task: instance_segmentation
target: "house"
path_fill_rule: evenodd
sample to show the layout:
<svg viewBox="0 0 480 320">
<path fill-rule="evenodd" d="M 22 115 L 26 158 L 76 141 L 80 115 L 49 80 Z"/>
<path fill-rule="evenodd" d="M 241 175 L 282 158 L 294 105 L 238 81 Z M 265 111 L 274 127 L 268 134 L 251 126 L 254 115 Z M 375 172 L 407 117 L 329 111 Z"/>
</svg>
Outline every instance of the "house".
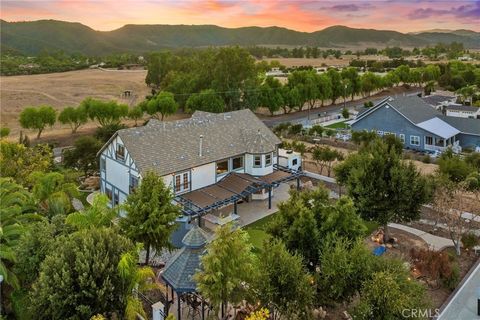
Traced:
<svg viewBox="0 0 480 320">
<path fill-rule="evenodd" d="M 480 120 L 445 116 L 439 111 L 434 109 L 421 98 L 414 96 L 404 96 L 392 98 L 390 97 L 379 102 L 373 107 L 360 112 L 357 116 L 351 123 L 352 130 L 361 130 L 376 131 L 378 135 L 382 135 L 392 134 L 398 137 L 404 144 L 405 148 L 423 151 L 441 151 L 450 146 L 459 150 L 463 147 L 475 148 L 475 146 L 480 146 Z"/>
<path fill-rule="evenodd" d="M 453 104 L 455 104 L 457 98 L 453 95 L 443 94 L 439 93 L 441 94 L 433 94 L 426 96 L 422 96 L 422 100 L 434 108 L 441 111 L 444 107 Z"/>
<path fill-rule="evenodd" d="M 445 112 L 447 116 L 467 118 L 480 119 L 480 107 L 471 106 L 467 106 L 459 104 L 451 104 L 444 107 Z"/>
<path fill-rule="evenodd" d="M 225 217 L 235 218 L 238 203 L 244 201 L 267 200 L 270 207 L 273 191 L 281 182 L 298 179 L 301 175 L 301 171 L 280 166 L 277 162 L 278 147 L 281 140 L 249 110 L 238 111 L 216 114 L 198 111 L 193 114 L 191 118 L 170 122 L 164 122 L 152 119 L 144 126 L 120 130 L 115 133 L 99 152 L 100 164 L 101 191 L 111 199 L 112 206 L 121 204 L 140 182 L 143 174 L 150 170 L 157 173 L 171 189 L 175 196 L 175 201 L 182 209 L 184 222 L 196 217 L 209 218 L 207 222 L 213 224 L 225 223 Z"/>
</svg>

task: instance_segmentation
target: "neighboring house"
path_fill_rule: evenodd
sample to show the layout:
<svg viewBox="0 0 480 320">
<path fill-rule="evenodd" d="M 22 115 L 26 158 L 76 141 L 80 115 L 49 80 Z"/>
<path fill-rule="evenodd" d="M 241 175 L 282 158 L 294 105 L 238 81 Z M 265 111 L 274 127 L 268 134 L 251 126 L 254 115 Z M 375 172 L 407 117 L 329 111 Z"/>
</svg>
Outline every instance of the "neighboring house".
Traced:
<svg viewBox="0 0 480 320">
<path fill-rule="evenodd" d="M 219 114 L 196 111 L 189 119 L 167 122 L 151 120 L 144 126 L 120 130 L 114 134 L 99 152 L 101 180 L 101 191 L 111 199 L 113 205 L 121 204 L 140 182 L 142 175 L 151 170 L 162 176 L 167 186 L 171 188 L 175 195 L 175 202 L 179 204 L 187 220 L 208 214 L 229 215 L 236 212 L 237 202 L 268 199 L 270 207 L 272 191 L 280 182 L 299 178 L 300 172 L 286 168 L 277 165 L 278 144 L 282 141 L 262 123 L 249 109 Z"/>
<path fill-rule="evenodd" d="M 458 104 L 453 104 L 446 106 L 444 109 L 447 116 L 456 117 L 467 118 L 480 119 L 480 107 L 470 106 L 466 106 Z"/>
<path fill-rule="evenodd" d="M 421 99 L 426 103 L 432 107 L 440 111 L 445 107 L 452 104 L 455 104 L 457 98 L 453 95 L 439 94 L 431 94 L 433 95 L 423 96 Z"/>
<path fill-rule="evenodd" d="M 358 114 L 355 120 L 351 121 L 351 126 L 352 130 L 361 130 L 376 131 L 378 135 L 382 135 L 392 134 L 398 137 L 404 144 L 405 148 L 423 151 L 429 151 L 444 150 L 450 146 L 454 147 L 458 150 L 462 147 L 471 147 L 480 146 L 480 120 L 476 119 L 459 118 L 444 116 L 441 112 L 434 109 L 421 98 L 414 96 L 403 97 L 387 98 L 378 103 L 373 107 L 366 110 Z"/>
</svg>

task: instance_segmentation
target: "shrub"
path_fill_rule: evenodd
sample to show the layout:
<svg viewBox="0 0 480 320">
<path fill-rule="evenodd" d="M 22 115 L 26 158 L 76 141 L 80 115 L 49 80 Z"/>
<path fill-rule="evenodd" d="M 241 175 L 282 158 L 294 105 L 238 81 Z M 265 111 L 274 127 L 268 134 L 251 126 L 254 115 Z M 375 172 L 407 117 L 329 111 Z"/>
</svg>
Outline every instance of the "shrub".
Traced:
<svg viewBox="0 0 480 320">
<path fill-rule="evenodd" d="M 479 241 L 479 239 L 474 233 L 470 232 L 465 234 L 464 234 L 461 239 L 461 241 L 463 245 L 464 248 L 469 250 L 478 245 Z"/>
<path fill-rule="evenodd" d="M 431 158 L 428 154 L 424 156 L 421 160 L 422 162 L 427 164 L 430 163 L 431 163 Z"/>
<path fill-rule="evenodd" d="M 415 267 L 421 273 L 434 281 L 440 281 L 443 286 L 450 289 L 454 288 L 459 279 L 459 272 L 457 263 L 455 261 L 455 257 L 443 252 L 439 252 L 421 249 L 422 250 L 416 250 L 412 247 L 410 254 Z"/>
<path fill-rule="evenodd" d="M 460 269 L 457 263 L 452 264 L 452 270 L 451 274 L 447 277 L 441 280 L 442 286 L 450 290 L 454 290 L 458 284 L 460 280 Z"/>
<path fill-rule="evenodd" d="M 296 125 L 291 125 L 289 128 L 288 133 L 292 135 L 297 135 L 301 133 L 303 128 L 303 125 L 301 124 L 294 124 Z"/>
</svg>

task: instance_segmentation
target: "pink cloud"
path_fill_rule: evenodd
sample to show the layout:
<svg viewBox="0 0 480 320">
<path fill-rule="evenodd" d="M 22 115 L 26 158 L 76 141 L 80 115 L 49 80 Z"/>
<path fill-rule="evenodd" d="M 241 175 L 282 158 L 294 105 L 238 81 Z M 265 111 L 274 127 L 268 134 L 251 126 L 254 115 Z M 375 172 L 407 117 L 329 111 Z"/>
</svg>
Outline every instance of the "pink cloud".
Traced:
<svg viewBox="0 0 480 320">
<path fill-rule="evenodd" d="M 302 31 L 313 31 L 337 24 L 355 27 L 396 30 L 403 32 L 423 30 L 435 28 L 449 28 L 453 29 L 466 28 L 480 31 L 480 1 L 429 1 L 423 0 L 411 1 L 397 0 L 372 2 L 363 0 L 341 1 L 269 0 L 128 0 L 121 1 L 113 0 L 49 0 L 45 1 L 27 0 L 16 1 L 3 0 L 0 14 L 1 18 L 10 21 L 54 19 L 80 22 L 98 30 L 111 30 L 127 24 L 215 24 L 227 27 L 255 26 L 279 26 Z"/>
</svg>

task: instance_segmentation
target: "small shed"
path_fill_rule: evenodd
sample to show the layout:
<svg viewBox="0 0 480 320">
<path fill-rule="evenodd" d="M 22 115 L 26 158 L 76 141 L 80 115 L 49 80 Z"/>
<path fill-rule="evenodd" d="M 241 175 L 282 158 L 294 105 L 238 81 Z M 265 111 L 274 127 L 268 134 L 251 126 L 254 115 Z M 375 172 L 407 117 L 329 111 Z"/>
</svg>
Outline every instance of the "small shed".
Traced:
<svg viewBox="0 0 480 320">
<path fill-rule="evenodd" d="M 166 313 L 168 313 L 169 307 L 168 291 L 169 287 L 172 289 L 172 299 L 174 291 L 177 297 L 178 311 L 177 319 L 181 319 L 181 304 L 182 296 L 187 295 L 192 293 L 196 293 L 196 284 L 192 277 L 200 267 L 200 260 L 205 250 L 205 245 L 210 241 L 210 235 L 198 226 L 195 225 L 184 237 L 182 241 L 184 246 L 168 261 L 162 274 L 161 275 L 167 286 L 167 298 Z M 204 308 L 204 302 L 202 298 L 201 304 L 202 306 L 202 318 L 203 320 Z M 184 299 L 188 301 L 190 299 Z"/>
</svg>

